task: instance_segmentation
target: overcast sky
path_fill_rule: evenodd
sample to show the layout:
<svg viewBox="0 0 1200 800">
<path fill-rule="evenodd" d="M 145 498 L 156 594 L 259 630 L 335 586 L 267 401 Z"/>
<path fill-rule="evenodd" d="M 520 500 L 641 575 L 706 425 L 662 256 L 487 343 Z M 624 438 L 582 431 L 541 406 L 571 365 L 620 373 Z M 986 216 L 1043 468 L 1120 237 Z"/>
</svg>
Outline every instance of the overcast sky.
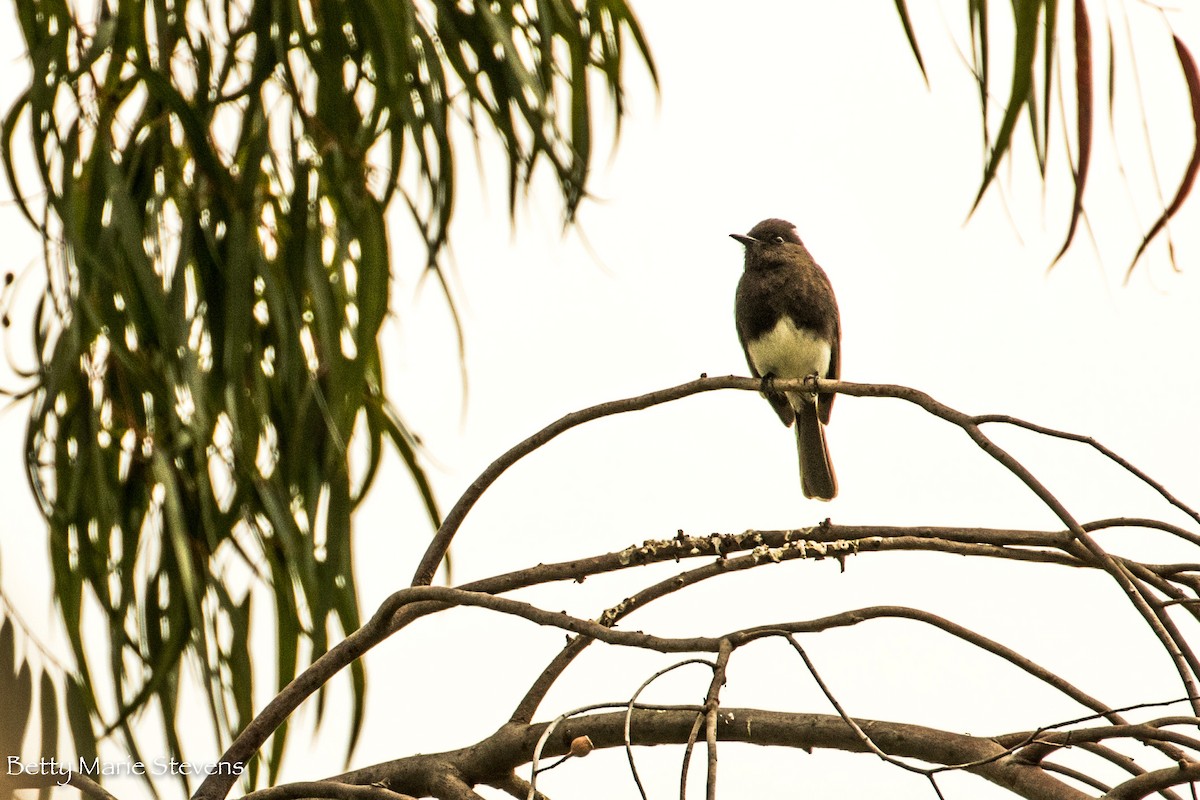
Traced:
<svg viewBox="0 0 1200 800">
<path fill-rule="evenodd" d="M 1125 286 L 1124 271 L 1157 207 L 1132 82 L 1117 84 L 1116 140 L 1128 182 L 1117 171 L 1108 119 L 1099 115 L 1086 210 L 1091 224 L 1051 274 L 1045 271 L 1065 235 L 1071 188 L 1061 134 L 1054 137 L 1049 187 L 1040 184 L 1026 126 L 1019 129 L 1017 157 L 969 220 L 983 159 L 976 89 L 962 55 L 969 47 L 963 2 L 911 4 L 931 81 L 923 83 L 890 2 L 777 2 L 701 4 L 684 19 L 677 3 L 635 2 L 661 72 L 660 96 L 628 60 L 628 116 L 613 160 L 602 150 L 579 232 L 562 234 L 553 184 L 541 179 L 509 228 L 501 162 L 485 142 L 482 186 L 464 146 L 453 240 L 454 279 L 463 313 L 469 386 L 464 396 L 448 315 L 401 215 L 395 215 L 393 316 L 386 328 L 387 377 L 399 409 L 428 446 L 433 483 L 445 508 L 502 451 L 569 411 L 708 375 L 747 373 L 731 314 L 743 248 L 728 237 L 769 216 L 789 219 L 831 279 L 841 308 L 844 379 L 912 385 L 963 411 L 1005 413 L 1098 438 L 1195 505 L 1200 481 L 1197 343 L 1200 339 L 1200 200 L 1193 199 L 1172 227 L 1180 272 L 1173 271 L 1160 241 Z M 510 470 L 475 508 L 455 543 L 457 581 L 612 550 L 653 537 L 813 525 L 818 522 L 1057 528 L 1052 515 L 958 431 L 898 401 L 841 398 L 827 434 L 842 493 L 828 505 L 803 499 L 792 437 L 758 395 L 730 390 L 603 421 L 570 432 Z M 1182 695 L 1163 657 L 1113 651 L 1119 636 L 1137 628 L 1136 614 L 1112 584 L 1047 568 L 879 554 L 851 558 L 844 575 L 833 562 L 791 562 L 676 597 L 629 619 L 628 627 L 678 636 L 809 617 L 880 603 L 925 607 L 1015 647 L 1113 705 Z M 423 621 L 372 654 L 369 724 L 354 765 L 470 744 L 497 727 L 562 641 L 561 634 L 472 612 Z M 859 630 L 809 636 L 804 642 L 851 714 L 991 735 L 1073 717 L 1079 709 L 1016 673 L 911 624 L 879 623 Z M 723 781 L 753 780 L 760 796 L 823 792 L 928 799 L 928 785 L 866 756 L 780 753 L 731 746 L 721 752 Z M 1149 491 L 1079 447 L 996 432 L 1081 520 L 1140 515 L 1184 522 Z M 408 582 L 429 534 L 414 492 L 393 460 L 356 522 L 364 612 Z M 1163 193 L 1173 193 L 1191 145 L 1187 99 L 1160 16 L 1141 3 L 1127 3 Z M 0 414 L 0 456 L 6 511 L 0 532 L 4 589 L 39 614 L 47 607 L 44 534 L 20 473 L 24 406 Z M 734 658 L 725 703 L 830 712 L 793 655 L 764 644 Z M 593 650 L 543 706 L 540 719 L 588 702 L 623 699 L 667 660 Z M 533 602 L 591 617 L 667 573 L 646 571 L 523 594 Z M 598 754 L 552 773 L 547 789 L 582 797 L 633 796 L 621 753 Z M 13 270 L 37 259 L 37 245 L 9 205 L 0 212 Z M 314 778 L 341 769 L 335 723 L 321 756 L 290 761 L 289 778 Z M 708 672 L 695 668 L 647 700 L 700 702 Z M 680 751 L 657 748 L 645 761 L 660 766 L 650 796 L 670 796 Z M 1102 540 L 1124 554 L 1167 559 L 1181 554 L 1144 534 L 1145 541 Z M 948 797 L 1002 796 L 970 776 L 947 778 Z M 1200 50 L 1200 11 L 1170 16 L 1184 39 Z M 7 24 L 0 40 L 11 64 L 21 49 Z M 1120 58 L 1127 52 L 1123 18 L 1113 19 Z M 5 70 L 5 98 L 16 91 L 12 72 Z"/>
</svg>

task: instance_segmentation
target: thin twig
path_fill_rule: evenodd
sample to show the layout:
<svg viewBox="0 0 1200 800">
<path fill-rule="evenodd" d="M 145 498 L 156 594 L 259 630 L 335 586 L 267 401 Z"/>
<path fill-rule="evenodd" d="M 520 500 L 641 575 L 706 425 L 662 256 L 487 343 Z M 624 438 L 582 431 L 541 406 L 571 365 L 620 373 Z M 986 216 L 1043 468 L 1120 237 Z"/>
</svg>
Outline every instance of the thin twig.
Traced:
<svg viewBox="0 0 1200 800">
<path fill-rule="evenodd" d="M 704 706 L 706 729 L 707 772 L 706 781 L 706 800 L 716 800 L 718 752 L 717 747 L 717 724 L 720 692 L 726 681 L 727 669 L 734 647 L 730 640 L 722 639 Z"/>
<path fill-rule="evenodd" d="M 821 691 L 843 720 L 851 729 L 866 749 L 888 763 L 909 771 L 929 777 L 931 773 L 929 769 L 915 766 L 886 754 L 845 710 L 824 681 L 804 649 L 792 633 L 781 635 L 798 654 Z"/>
<path fill-rule="evenodd" d="M 680 800 L 686 800 L 686 791 L 688 774 L 691 760 L 701 727 L 706 719 L 703 713 L 698 713 L 689 732 L 681 764 L 680 796 Z"/>
<path fill-rule="evenodd" d="M 595 710 L 625 707 L 627 704 L 610 702 L 589 705 L 573 709 L 560 715 L 546 726 L 540 736 L 534 749 L 531 760 L 531 778 L 528 784 L 528 792 L 526 800 L 534 800 L 538 793 L 536 789 L 537 776 L 546 769 L 539 766 L 543 751 L 552 734 L 560 723 L 574 716 Z M 641 786 L 635 774 L 635 779 L 640 790 Z M 641 795 L 645 798 L 644 790 Z"/>
<path fill-rule="evenodd" d="M 703 664 L 709 667 L 715 673 L 719 667 L 719 661 L 715 663 L 706 659 L 695 658 L 681 661 L 659 670 L 643 682 L 631 696 L 627 706 L 626 719 L 624 731 L 625 745 L 625 750 L 631 773 L 641 797 L 646 800 L 648 797 L 637 769 L 632 747 L 632 720 L 634 708 L 637 707 L 637 701 L 644 690 L 661 677 L 682 667 L 692 664 Z"/>
<path fill-rule="evenodd" d="M 749 378 L 727 376 L 719 378 L 704 377 L 684 384 L 635 397 L 603 403 L 568 414 L 516 445 L 493 462 L 467 489 L 449 512 L 427 549 L 413 577 L 412 585 L 425 585 L 430 583 L 453 538 L 467 514 L 489 486 L 506 470 L 522 458 L 569 429 L 590 421 L 614 414 L 640 410 L 702 392 L 726 388 L 759 389 L 761 383 Z"/>
</svg>

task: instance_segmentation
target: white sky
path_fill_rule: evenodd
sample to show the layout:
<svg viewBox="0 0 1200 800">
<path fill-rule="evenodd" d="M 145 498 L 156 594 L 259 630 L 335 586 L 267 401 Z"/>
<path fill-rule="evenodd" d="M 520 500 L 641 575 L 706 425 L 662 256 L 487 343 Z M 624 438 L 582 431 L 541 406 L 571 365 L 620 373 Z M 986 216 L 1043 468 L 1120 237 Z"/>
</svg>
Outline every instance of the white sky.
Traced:
<svg viewBox="0 0 1200 800">
<path fill-rule="evenodd" d="M 1180 273 L 1173 272 L 1159 243 L 1124 287 L 1123 271 L 1156 210 L 1132 84 L 1118 83 L 1116 137 L 1132 189 L 1116 174 L 1106 116 L 1098 116 L 1087 208 L 1099 251 L 1082 228 L 1073 251 L 1047 276 L 1065 231 L 1071 189 L 1060 135 L 1054 139 L 1050 188 L 1037 182 L 1026 123 L 1018 130 L 1018 159 L 964 225 L 983 168 L 975 87 L 955 47 L 967 48 L 963 2 L 911 4 L 933 86 L 925 89 L 890 2 L 775 2 L 746 4 L 736 16 L 709 2 L 683 20 L 676 3 L 635 2 L 662 73 L 660 100 L 629 60 L 629 115 L 613 162 L 602 152 L 582 224 L 593 253 L 573 233 L 561 238 L 552 183 L 541 180 L 511 234 L 499 165 L 485 146 L 487 185 L 482 191 L 465 146 L 453 238 L 471 381 L 465 407 L 447 315 L 433 283 L 420 284 L 420 258 L 401 216 L 396 216 L 394 315 L 385 332 L 392 397 L 428 445 L 437 494 L 446 508 L 491 459 L 570 410 L 710 375 L 747 372 L 731 318 L 742 247 L 727 237 L 770 215 L 790 219 L 831 278 L 842 310 L 844 379 L 912 385 L 966 412 L 999 412 L 1097 437 L 1194 504 L 1200 477 L 1200 425 L 1195 418 L 1200 332 L 1196 198 L 1173 226 Z M 613 550 L 653 537 L 812 525 L 829 516 L 837 523 L 1057 527 L 1051 514 L 956 430 L 896 401 L 841 398 L 827 434 L 842 493 L 828 505 L 802 498 L 792 436 L 753 393 L 722 391 L 575 429 L 510 470 L 471 513 L 454 548 L 458 580 Z M 844 575 L 833 562 L 791 562 L 682 594 L 629 619 L 626 627 L 673 635 L 708 633 L 883 603 L 924 607 L 1008 644 L 1113 705 L 1181 696 L 1165 658 L 1146 647 L 1135 613 L 1111 583 L 1044 567 L 970 563 L 964 559 L 874 554 L 851 559 Z M 464 612 L 421 622 L 371 655 L 368 727 L 353 765 L 470 744 L 499 725 L 562 641 L 562 634 Z M 1079 707 L 913 623 L 881 622 L 803 640 L 850 713 L 983 734 L 1026 729 L 1076 715 Z M 867 757 L 728 747 L 720 764 L 727 794 L 743 780 L 760 796 L 887 793 L 894 798 L 931 798 L 927 784 Z M 1150 492 L 1078 447 L 992 431 L 1084 520 L 1143 515 L 1184 522 Z M 429 534 L 412 489 L 394 459 L 356 522 L 364 614 L 409 579 Z M 0 532 L 4 590 L 38 615 L 46 610 L 45 539 L 20 473 L 24 407 L 0 414 L 0 461 L 7 511 Z M 1167 33 L 1148 7 L 1129 2 L 1164 193 L 1171 195 L 1187 157 L 1190 117 Z M 798 661 L 776 645 L 761 645 L 734 657 L 725 703 L 829 713 Z M 592 648 L 543 707 L 540 719 L 588 702 L 623 699 L 667 660 Z M 668 572 L 645 570 L 521 595 L 589 618 Z M 634 796 L 622 754 L 600 753 L 547 775 L 546 791 L 577 797 Z M 339 725 L 332 723 L 319 753 L 289 762 L 288 778 L 315 778 L 340 769 Z M 680 750 L 660 748 L 643 756 L 653 798 L 675 793 Z M 654 702 L 700 702 L 708 683 L 706 671 L 693 668 L 644 698 Z M 0 215 L 14 270 L 37 258 L 37 244 L 8 205 Z M 1149 533 L 1101 539 L 1117 551 L 1150 559 L 1184 558 Z M 974 777 L 945 778 L 947 797 L 1004 796 Z M 1200 13 L 1171 16 L 1183 39 L 1200 49 Z M 20 53 L 10 25 L 3 28 L 3 53 Z M 1118 54 L 1127 53 L 1121 18 L 1116 19 Z M 1008 86 L 997 67 L 997 108 Z M 15 92 L 12 71 L 5 71 L 5 98 Z"/>
</svg>

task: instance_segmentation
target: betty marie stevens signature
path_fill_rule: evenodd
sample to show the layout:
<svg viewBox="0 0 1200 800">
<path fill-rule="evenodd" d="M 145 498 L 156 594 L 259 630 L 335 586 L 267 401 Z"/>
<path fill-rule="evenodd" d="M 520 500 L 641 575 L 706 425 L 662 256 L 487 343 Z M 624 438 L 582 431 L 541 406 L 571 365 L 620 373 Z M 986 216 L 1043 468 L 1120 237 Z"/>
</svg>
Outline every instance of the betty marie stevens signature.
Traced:
<svg viewBox="0 0 1200 800">
<path fill-rule="evenodd" d="M 178 760 L 174 758 L 158 758 L 147 761 L 128 759 L 121 761 L 102 761 L 98 758 L 89 759 L 81 758 L 74 761 L 62 760 L 52 757 L 31 761 L 23 761 L 17 756 L 8 756 L 6 760 L 6 773 L 9 777 L 26 776 L 54 777 L 59 786 L 67 785 L 73 772 L 93 778 L 132 776 L 207 776 L 215 774 L 241 775 L 245 768 L 245 764 L 224 762 L 207 763 L 203 764 Z"/>
</svg>

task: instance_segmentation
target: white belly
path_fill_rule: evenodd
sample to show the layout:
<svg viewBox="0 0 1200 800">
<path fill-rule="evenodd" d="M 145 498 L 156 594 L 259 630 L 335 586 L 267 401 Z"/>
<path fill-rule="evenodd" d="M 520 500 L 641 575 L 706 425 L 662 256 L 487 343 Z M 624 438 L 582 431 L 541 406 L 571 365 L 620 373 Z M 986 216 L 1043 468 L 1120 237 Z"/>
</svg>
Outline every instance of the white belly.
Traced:
<svg viewBox="0 0 1200 800">
<path fill-rule="evenodd" d="M 757 340 L 747 343 L 747 350 L 756 372 L 763 376 L 772 375 L 778 378 L 802 378 L 812 375 L 825 376 L 829 368 L 831 357 L 831 347 L 829 342 L 809 331 L 797 328 L 789 318 L 783 317 L 772 330 Z M 789 399 L 795 408 L 797 401 L 802 401 L 803 394 L 791 397 L 789 392 Z"/>
</svg>

